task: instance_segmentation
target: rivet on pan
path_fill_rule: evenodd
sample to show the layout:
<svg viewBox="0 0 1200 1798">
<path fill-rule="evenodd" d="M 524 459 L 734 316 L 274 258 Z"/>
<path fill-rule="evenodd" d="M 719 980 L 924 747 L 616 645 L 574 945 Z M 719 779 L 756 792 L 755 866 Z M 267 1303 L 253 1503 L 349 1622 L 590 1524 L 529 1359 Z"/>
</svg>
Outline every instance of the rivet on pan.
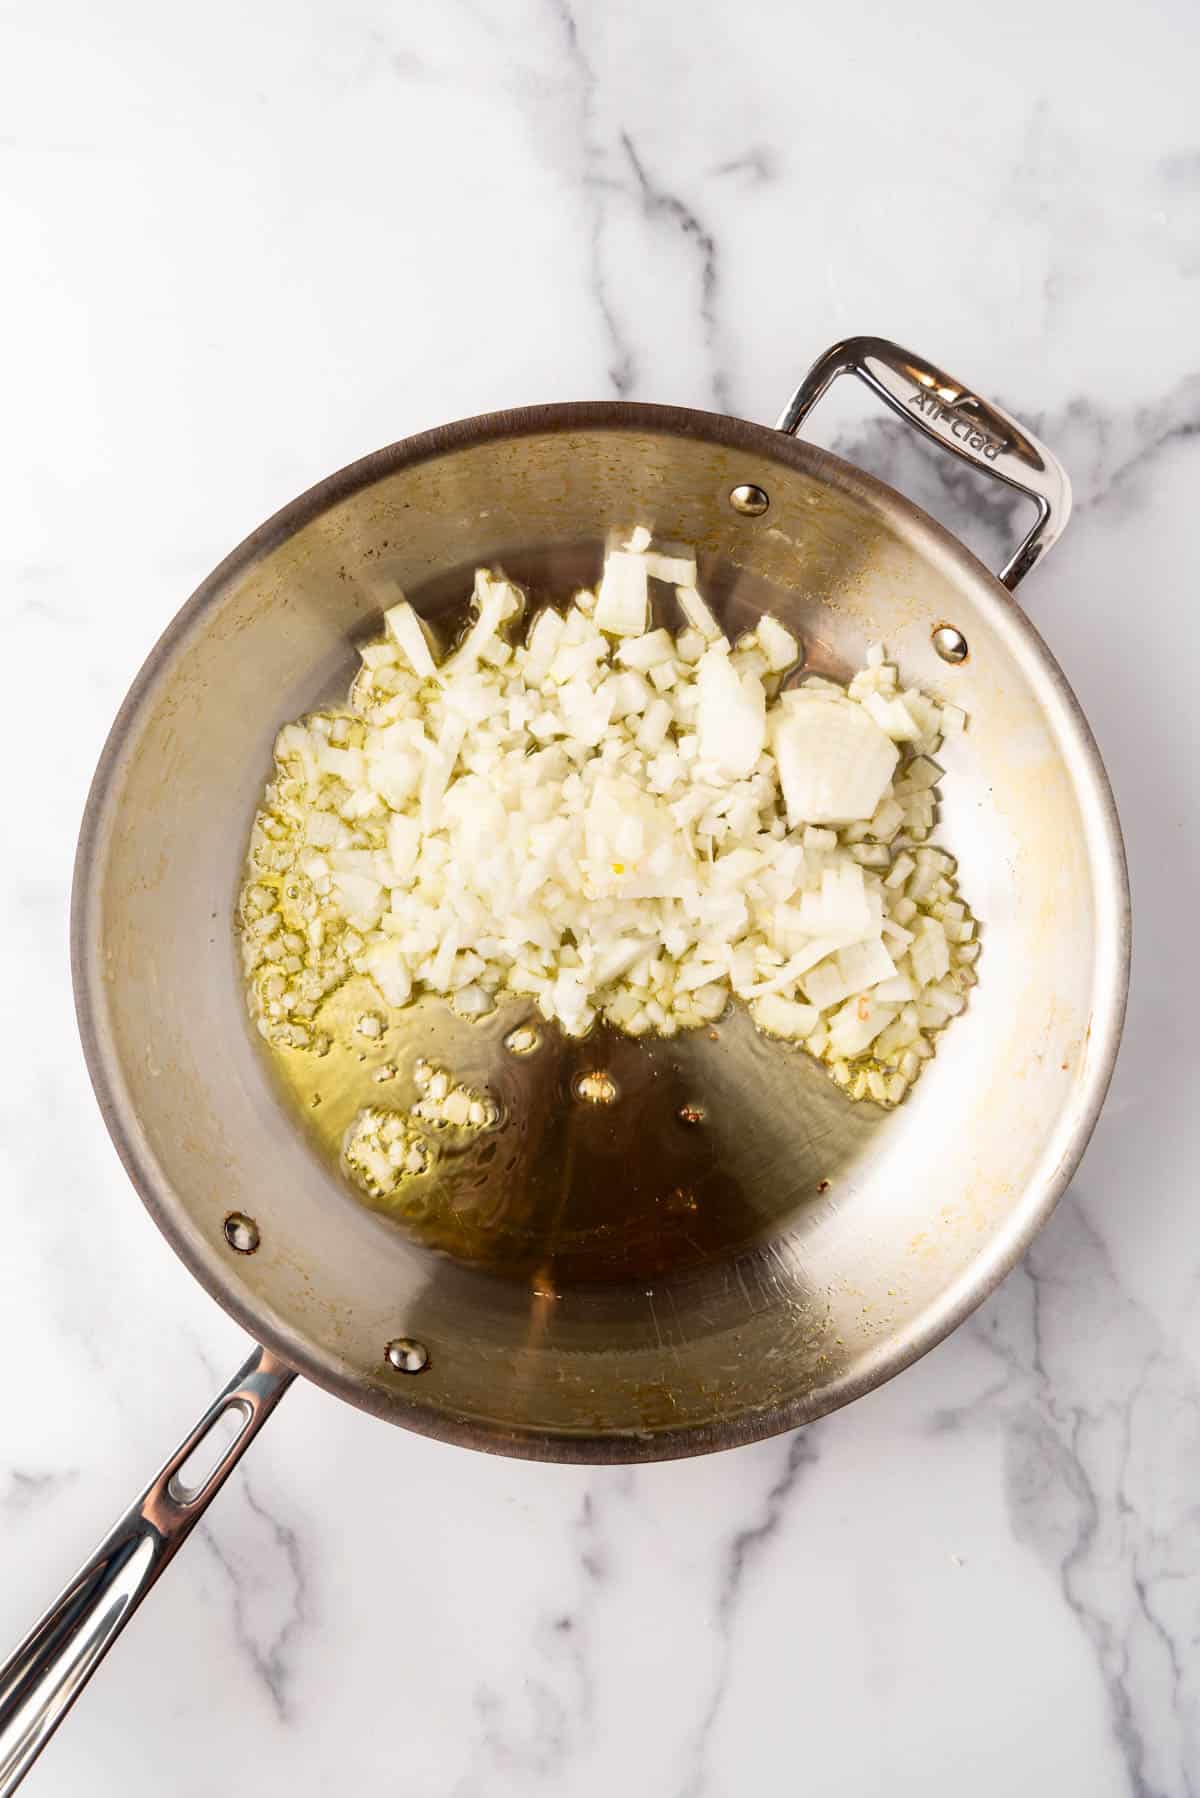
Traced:
<svg viewBox="0 0 1200 1798">
<path fill-rule="evenodd" d="M 766 512 L 770 503 L 768 494 L 760 487 L 751 483 L 744 483 L 734 487 L 729 496 L 730 503 L 734 510 L 745 516 L 758 517 Z"/>
<path fill-rule="evenodd" d="M 413 1339 L 404 1337 L 395 1339 L 387 1344 L 385 1354 L 388 1363 L 397 1371 L 409 1374 L 418 1374 L 426 1370 L 430 1364 L 429 1350 L 423 1344 Z"/>
<path fill-rule="evenodd" d="M 958 629 L 948 624 L 943 624 L 936 627 L 932 633 L 933 646 L 940 657 L 945 661 L 952 664 L 960 664 L 967 659 L 969 652 L 966 639 Z"/>
<path fill-rule="evenodd" d="M 223 1227 L 225 1238 L 230 1247 L 240 1254 L 253 1254 L 260 1245 L 260 1230 L 255 1220 L 239 1212 L 232 1212 L 226 1216 Z"/>
</svg>

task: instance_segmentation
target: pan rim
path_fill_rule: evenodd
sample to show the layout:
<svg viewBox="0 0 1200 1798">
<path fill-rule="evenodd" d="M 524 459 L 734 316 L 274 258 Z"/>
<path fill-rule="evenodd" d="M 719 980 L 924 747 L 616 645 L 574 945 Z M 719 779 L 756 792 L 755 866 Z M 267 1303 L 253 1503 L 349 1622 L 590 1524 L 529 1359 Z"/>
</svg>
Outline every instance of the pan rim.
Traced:
<svg viewBox="0 0 1200 1798">
<path fill-rule="evenodd" d="M 982 1303 L 1020 1258 L 1064 1193 L 1095 1128 L 1116 1064 L 1129 987 L 1131 904 L 1127 863 L 1111 785 L 1084 711 L 1035 625 L 1000 581 L 960 540 L 894 488 L 830 452 L 777 430 L 723 414 L 638 401 L 554 402 L 465 418 L 389 444 L 328 475 L 271 515 L 225 557 L 174 615 L 142 663 L 110 727 L 89 789 L 76 850 L 70 908 L 70 956 L 76 1015 L 88 1072 L 104 1122 L 126 1172 L 153 1220 L 195 1279 L 247 1332 L 316 1384 L 373 1415 L 443 1441 L 521 1459 L 589 1464 L 625 1463 L 683 1458 L 747 1444 L 816 1420 L 880 1385 L 930 1351 Z M 511 1426 L 398 1401 L 394 1391 L 332 1364 L 272 1308 L 250 1304 L 188 1219 L 144 1140 L 104 1025 L 103 978 L 98 968 L 99 844 L 126 746 L 160 671 L 235 578 L 323 513 L 396 471 L 482 443 L 575 430 L 647 429 L 704 439 L 814 476 L 916 529 L 925 551 L 981 586 L 998 622 L 1037 662 L 1058 703 L 1060 725 L 1074 737 L 1073 771 L 1110 881 L 1098 922 L 1096 964 L 1108 963 L 1109 985 L 1099 987 L 1082 1087 L 1069 1134 L 1049 1175 L 1031 1182 L 991 1243 L 905 1330 L 837 1379 L 777 1405 L 738 1412 L 718 1423 L 603 1434 Z"/>
</svg>

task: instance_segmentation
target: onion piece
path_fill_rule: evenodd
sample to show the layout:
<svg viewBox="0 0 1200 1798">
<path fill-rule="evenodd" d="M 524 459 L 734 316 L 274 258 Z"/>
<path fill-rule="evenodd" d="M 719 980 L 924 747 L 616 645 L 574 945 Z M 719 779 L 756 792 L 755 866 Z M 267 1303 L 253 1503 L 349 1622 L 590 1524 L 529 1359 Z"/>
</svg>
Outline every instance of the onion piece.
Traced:
<svg viewBox="0 0 1200 1798">
<path fill-rule="evenodd" d="M 756 631 L 757 641 L 766 659 L 768 667 L 774 672 L 781 672 L 794 664 L 799 656 L 799 643 L 795 636 L 769 614 L 765 614 L 760 618 Z"/>
<path fill-rule="evenodd" d="M 676 588 L 677 599 L 690 626 L 708 641 L 724 639 L 720 624 L 696 588 L 689 585 L 681 585 Z"/>
<path fill-rule="evenodd" d="M 881 801 L 900 755 L 895 745 L 861 707 L 847 700 L 814 698 L 774 714 L 771 739 L 786 803 L 789 828 L 803 823 L 842 824 L 858 819 L 870 819 Z"/>
<path fill-rule="evenodd" d="M 637 636 L 645 631 L 648 613 L 647 561 L 643 555 L 626 551 L 614 551 L 606 557 L 594 615 L 596 626 L 603 631 L 623 637 Z"/>
<path fill-rule="evenodd" d="M 737 780 L 750 772 L 762 752 L 766 736 L 765 697 L 761 683 L 751 676 L 740 679 L 727 657 L 711 648 L 698 664 L 697 677 L 700 699 L 698 719 L 700 760 L 716 767 L 723 774 Z"/>
<path fill-rule="evenodd" d="M 402 599 L 385 612 L 385 624 L 396 645 L 417 675 L 423 679 L 436 677 L 437 671 L 424 624 L 407 600 Z"/>
<path fill-rule="evenodd" d="M 803 1038 L 809 1035 L 821 1019 L 815 1006 L 787 999 L 775 994 L 770 994 L 751 1002 L 751 1014 L 759 1027 L 768 1034 L 786 1038 Z"/>
</svg>

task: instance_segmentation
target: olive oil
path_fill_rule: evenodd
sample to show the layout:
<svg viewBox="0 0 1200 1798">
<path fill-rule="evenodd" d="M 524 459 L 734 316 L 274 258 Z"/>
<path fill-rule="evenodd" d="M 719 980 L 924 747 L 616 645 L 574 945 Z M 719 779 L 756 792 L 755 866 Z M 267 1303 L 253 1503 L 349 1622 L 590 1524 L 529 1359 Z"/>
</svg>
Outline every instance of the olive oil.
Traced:
<svg viewBox="0 0 1200 1798">
<path fill-rule="evenodd" d="M 327 999 L 315 1019 L 325 1054 L 272 1044 L 268 1051 L 285 1093 L 318 1153 L 339 1168 L 355 1196 L 428 1249 L 554 1291 L 571 1284 L 657 1278 L 727 1257 L 783 1229 L 804 1202 L 862 1147 L 881 1117 L 872 1107 L 850 1106 L 807 1055 L 763 1040 L 740 1007 L 715 1027 L 670 1038 L 638 1040 L 600 1026 L 582 1040 L 570 1040 L 513 999 L 484 1021 L 462 1021 L 440 1000 L 384 1011 L 370 983 L 353 977 Z M 342 1154 L 346 1133 L 366 1107 L 395 1111 L 421 1132 L 428 1149 L 425 1171 L 400 1175 L 391 1194 L 371 1195 L 352 1179 Z M 436 1067 L 489 1102 L 485 1124 L 426 1123 L 413 1113 L 423 1098 L 421 1067 Z M 378 1035 L 359 1026 L 369 1015 L 379 1015 Z"/>
</svg>

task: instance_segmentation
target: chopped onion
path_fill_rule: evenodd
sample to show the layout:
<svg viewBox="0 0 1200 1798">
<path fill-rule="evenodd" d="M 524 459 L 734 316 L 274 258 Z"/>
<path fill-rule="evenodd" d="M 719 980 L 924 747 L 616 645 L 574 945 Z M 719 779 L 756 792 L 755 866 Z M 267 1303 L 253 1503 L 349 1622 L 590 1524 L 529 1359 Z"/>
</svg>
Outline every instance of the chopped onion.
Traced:
<svg viewBox="0 0 1200 1798">
<path fill-rule="evenodd" d="M 815 1006 L 787 999 L 777 994 L 770 994 L 754 1001 L 751 1006 L 751 1013 L 759 1027 L 768 1034 L 781 1037 L 803 1038 L 809 1035 L 819 1022 L 820 1014 Z"/>
<path fill-rule="evenodd" d="M 802 823 L 839 824 L 872 817 L 883 797 L 899 757 L 896 747 L 862 707 L 847 699 L 817 697 L 778 711 L 773 722 L 772 745 L 786 802 L 789 829 Z"/>
<path fill-rule="evenodd" d="M 407 601 L 403 599 L 390 607 L 385 615 L 385 622 L 388 630 L 415 673 L 422 678 L 434 678 L 437 672 L 424 624 Z"/>
<path fill-rule="evenodd" d="M 736 779 L 750 773 L 762 752 L 766 735 L 765 698 L 761 682 L 752 676 L 739 677 L 728 658 L 715 649 L 708 650 L 698 665 L 697 676 L 699 691 L 699 753 L 702 761 L 713 764 L 723 775 Z"/>
<path fill-rule="evenodd" d="M 788 668 L 798 659 L 799 645 L 795 636 L 769 614 L 763 614 L 756 629 L 757 642 L 762 650 L 768 666 L 774 672 L 780 672 Z"/>
<path fill-rule="evenodd" d="M 647 570 L 650 576 L 665 583 L 694 590 L 696 585 L 696 558 L 693 550 L 686 548 L 673 553 L 663 551 L 651 552 L 646 555 Z"/>
<path fill-rule="evenodd" d="M 617 651 L 617 660 L 624 666 L 644 673 L 652 670 L 655 666 L 674 661 L 675 647 L 672 639 L 666 629 L 659 629 L 625 641 Z"/>
<path fill-rule="evenodd" d="M 569 1035 L 584 1035 L 599 1015 L 633 1036 L 695 1027 L 718 1018 L 736 994 L 766 1034 L 804 1044 L 850 1095 L 897 1104 L 933 1051 L 931 1037 L 963 1008 L 980 948 L 951 857 L 925 840 L 935 820 L 939 729 L 962 730 L 966 716 L 905 689 L 878 645 L 846 689 L 815 675 L 770 701 L 782 672 L 802 659 L 797 637 L 767 614 L 732 648 L 698 589 L 692 552 L 661 546 L 639 525 L 610 549 L 597 591 L 537 613 L 519 639 L 522 592 L 495 570 L 476 574 L 473 616 L 458 645 L 438 666 L 425 625 L 403 598 L 386 612 L 387 636 L 364 647 L 348 710 L 321 712 L 278 732 L 274 778 L 255 826 L 241 905 L 243 951 L 255 1019 L 264 1036 L 293 1048 L 320 1050 L 324 1001 L 353 975 L 372 984 L 381 1008 L 400 1009 L 433 992 L 465 1019 L 487 1016 L 505 993 L 522 995 Z M 387 1141 L 369 1109 L 350 1135 L 361 1181 L 382 1193 L 408 1140 Z M 650 619 L 649 580 L 674 585 L 687 623 L 676 635 Z"/>
<path fill-rule="evenodd" d="M 710 641 L 724 637 L 721 628 L 714 615 L 694 585 L 680 585 L 677 589 L 677 598 L 689 625 L 705 639 Z"/>
<path fill-rule="evenodd" d="M 613 551 L 606 559 L 594 614 L 596 626 L 606 632 L 625 637 L 640 635 L 646 628 L 648 608 L 647 566 L 644 555 L 629 551 Z"/>
</svg>

